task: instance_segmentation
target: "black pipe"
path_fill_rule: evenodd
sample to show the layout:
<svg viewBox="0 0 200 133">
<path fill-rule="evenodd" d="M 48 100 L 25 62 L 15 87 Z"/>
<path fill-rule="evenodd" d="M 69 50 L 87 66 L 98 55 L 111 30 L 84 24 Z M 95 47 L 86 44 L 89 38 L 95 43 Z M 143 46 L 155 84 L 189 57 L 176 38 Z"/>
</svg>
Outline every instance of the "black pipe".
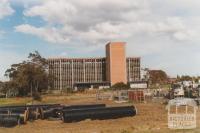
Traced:
<svg viewBox="0 0 200 133">
<path fill-rule="evenodd" d="M 75 105 L 65 106 L 64 105 L 63 110 L 67 110 L 78 109 L 83 109 L 86 108 L 84 109 L 95 108 L 99 108 L 106 107 L 106 105 L 104 104 L 89 104 L 87 105 Z"/>
<path fill-rule="evenodd" d="M 20 120 L 20 116 L 16 114 L 0 114 L 0 126 L 7 127 L 12 127 L 17 125 L 18 123 L 19 125 Z"/>
<path fill-rule="evenodd" d="M 42 111 L 42 119 L 53 118 L 61 118 L 62 116 L 62 111 L 66 110 L 83 109 L 99 108 L 103 108 L 107 105 L 103 104 L 88 104 L 86 105 L 73 105 L 65 106 L 61 106 L 55 107 L 57 106 L 51 107 L 43 107 L 41 113 Z"/>
<path fill-rule="evenodd" d="M 114 119 L 124 117 L 132 116 L 136 115 L 136 108 L 133 106 L 126 106 L 122 107 L 114 107 L 96 108 L 87 109 L 69 110 L 64 110 L 63 113 L 63 121 L 66 122 L 76 122 L 87 119 L 91 119 L 93 120 L 97 119 L 101 120 L 108 119 Z"/>
<path fill-rule="evenodd" d="M 23 117 L 20 117 L 21 121 L 25 121 L 25 118 L 24 119 L 23 115 L 25 116 L 25 111 L 28 111 L 29 112 L 27 117 L 26 119 L 31 120 L 35 120 L 39 118 L 41 118 L 41 110 L 44 109 L 58 108 L 62 106 L 59 104 L 40 104 L 36 105 L 26 105 L 10 106 L 0 106 L 0 113 L 3 114 L 18 114 Z"/>
</svg>

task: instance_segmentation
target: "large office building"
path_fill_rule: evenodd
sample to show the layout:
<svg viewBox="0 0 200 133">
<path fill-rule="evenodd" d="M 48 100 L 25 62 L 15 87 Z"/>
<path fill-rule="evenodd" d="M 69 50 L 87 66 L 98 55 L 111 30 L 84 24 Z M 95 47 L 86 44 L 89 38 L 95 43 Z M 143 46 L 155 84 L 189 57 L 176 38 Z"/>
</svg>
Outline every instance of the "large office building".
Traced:
<svg viewBox="0 0 200 133">
<path fill-rule="evenodd" d="M 60 89 L 60 90 L 68 88 L 93 88 L 106 87 L 114 85 L 114 84 L 119 82 L 128 83 L 140 80 L 140 58 L 138 57 L 126 57 L 126 47 L 124 42 L 111 42 L 106 45 L 106 57 L 96 58 L 52 58 L 48 59 L 49 68 L 49 72 L 52 76 L 53 74 L 54 80 L 53 85 L 55 89 Z"/>
</svg>

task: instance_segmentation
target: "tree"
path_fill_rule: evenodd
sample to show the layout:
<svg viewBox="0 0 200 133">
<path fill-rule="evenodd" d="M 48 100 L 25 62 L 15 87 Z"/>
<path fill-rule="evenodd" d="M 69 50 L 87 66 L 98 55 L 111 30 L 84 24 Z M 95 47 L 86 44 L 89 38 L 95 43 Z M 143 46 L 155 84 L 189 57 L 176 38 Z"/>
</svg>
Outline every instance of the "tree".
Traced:
<svg viewBox="0 0 200 133">
<path fill-rule="evenodd" d="M 123 83 L 124 82 L 120 82 L 115 84 L 111 87 L 111 88 L 115 90 L 125 90 L 130 88 L 128 85 Z"/>
<path fill-rule="evenodd" d="M 179 76 L 177 79 L 177 81 L 181 82 L 182 81 L 191 81 L 196 79 L 196 77 L 191 77 L 188 75 L 181 75 L 183 76 Z"/>
<path fill-rule="evenodd" d="M 20 96 L 27 96 L 30 92 L 32 96 L 33 95 L 37 93 L 39 93 L 43 90 L 47 89 L 48 87 L 48 83 L 50 79 L 51 76 L 48 73 L 48 67 L 47 60 L 44 58 L 40 56 L 39 52 L 35 51 L 34 53 L 30 53 L 27 61 L 24 61 L 20 63 L 11 65 L 11 68 L 7 69 L 6 73 L 5 71 L 5 76 L 8 76 L 10 79 L 9 84 L 10 82 L 10 86 L 18 90 Z"/>
<path fill-rule="evenodd" d="M 168 79 L 168 77 L 166 73 L 162 70 L 150 70 L 149 72 L 150 80 L 151 84 L 162 84 L 167 83 Z"/>
<path fill-rule="evenodd" d="M 0 82 L 0 93 L 3 93 L 4 85 L 4 84 L 1 80 Z"/>
</svg>

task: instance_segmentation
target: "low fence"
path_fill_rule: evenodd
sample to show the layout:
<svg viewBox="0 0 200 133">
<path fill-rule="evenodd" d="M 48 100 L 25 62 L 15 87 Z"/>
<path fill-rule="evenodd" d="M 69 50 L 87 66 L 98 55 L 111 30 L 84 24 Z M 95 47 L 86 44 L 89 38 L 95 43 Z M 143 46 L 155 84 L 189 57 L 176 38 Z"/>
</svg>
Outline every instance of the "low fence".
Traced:
<svg viewBox="0 0 200 133">
<path fill-rule="evenodd" d="M 145 99 L 144 90 L 129 90 L 128 93 L 129 101 L 141 102 L 145 101 Z"/>
</svg>

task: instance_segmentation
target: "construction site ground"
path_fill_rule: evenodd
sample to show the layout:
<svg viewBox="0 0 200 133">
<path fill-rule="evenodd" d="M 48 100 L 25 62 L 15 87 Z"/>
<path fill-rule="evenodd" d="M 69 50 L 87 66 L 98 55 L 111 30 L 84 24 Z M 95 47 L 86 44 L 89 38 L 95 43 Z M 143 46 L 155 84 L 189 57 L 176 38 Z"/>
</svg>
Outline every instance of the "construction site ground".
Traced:
<svg viewBox="0 0 200 133">
<path fill-rule="evenodd" d="M 167 114 L 166 105 L 164 100 L 158 99 L 154 99 L 153 101 L 149 101 L 140 103 L 123 103 L 119 104 L 109 100 L 104 100 L 96 101 L 96 94 L 86 94 L 80 93 L 82 94 L 76 94 L 57 96 L 59 95 L 49 96 L 43 96 L 42 101 L 44 103 L 54 103 L 71 104 L 81 104 L 100 103 L 104 103 L 108 106 L 118 106 L 129 105 L 133 104 L 136 106 L 138 113 L 136 116 L 116 119 L 104 120 L 85 120 L 80 122 L 70 123 L 64 123 L 60 120 L 51 119 L 49 120 L 39 120 L 28 122 L 24 125 L 17 126 L 12 128 L 6 128 L 0 127 L 0 133 L 200 133 L 200 111 L 197 111 L 197 128 L 190 130 L 174 130 L 168 129 L 167 124 Z M 18 104 L 27 102 L 31 102 L 29 98 L 23 99 L 25 98 L 14 98 L 9 100 L 0 101 L 1 103 Z"/>
</svg>

